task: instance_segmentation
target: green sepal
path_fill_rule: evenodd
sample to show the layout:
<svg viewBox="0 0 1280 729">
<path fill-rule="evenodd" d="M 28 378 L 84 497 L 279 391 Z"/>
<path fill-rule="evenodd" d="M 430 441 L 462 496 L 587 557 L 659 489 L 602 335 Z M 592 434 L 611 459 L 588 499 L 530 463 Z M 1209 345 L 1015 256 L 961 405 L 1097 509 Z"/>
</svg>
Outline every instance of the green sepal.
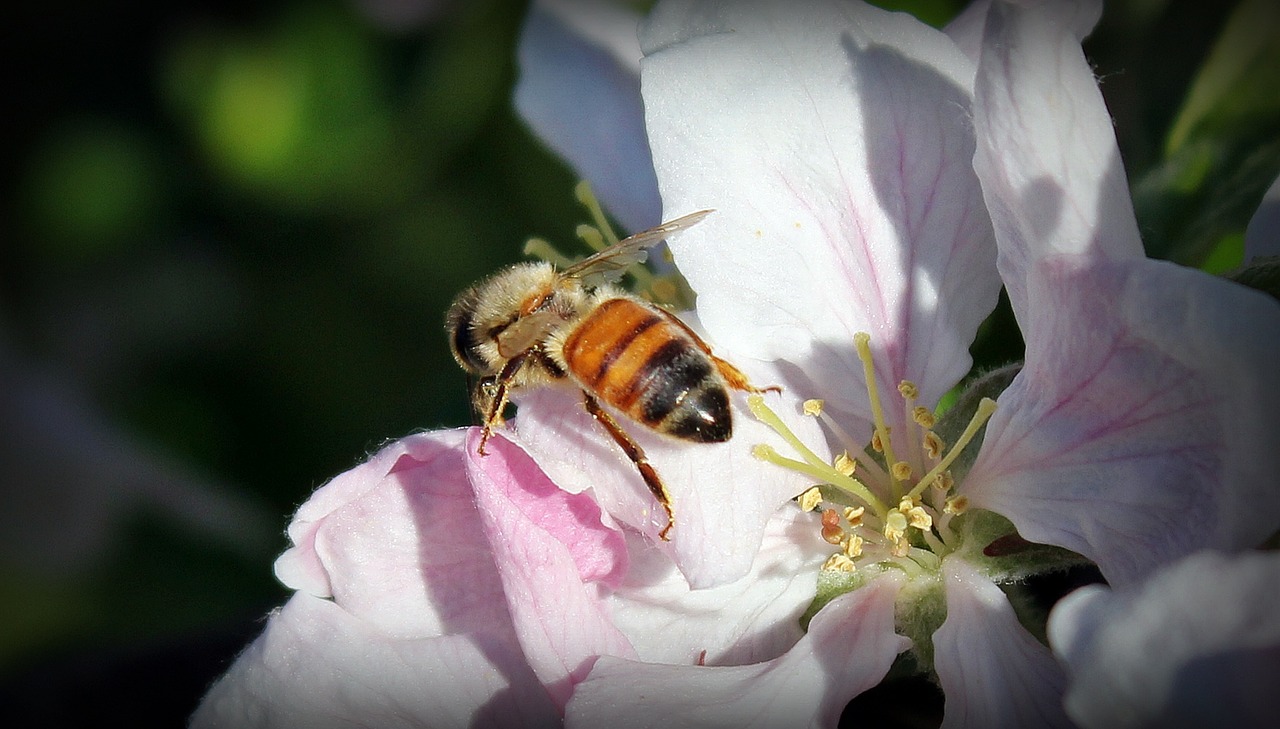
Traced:
<svg viewBox="0 0 1280 729">
<path fill-rule="evenodd" d="M 1023 539 L 1009 520 L 996 513 L 974 508 L 954 520 L 951 527 L 960 533 L 960 546 L 955 555 L 979 570 L 996 584 L 1006 584 L 1088 563 L 1085 558 L 1069 550 L 1054 546 L 1035 543 Z"/>
</svg>

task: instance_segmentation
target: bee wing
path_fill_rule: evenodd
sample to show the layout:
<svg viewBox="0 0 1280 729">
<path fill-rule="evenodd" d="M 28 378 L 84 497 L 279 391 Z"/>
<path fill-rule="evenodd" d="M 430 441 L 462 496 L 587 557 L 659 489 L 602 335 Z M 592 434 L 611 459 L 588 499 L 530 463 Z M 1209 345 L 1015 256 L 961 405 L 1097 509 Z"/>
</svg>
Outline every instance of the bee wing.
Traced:
<svg viewBox="0 0 1280 729">
<path fill-rule="evenodd" d="M 631 265 L 644 262 L 647 256 L 647 249 L 699 222 L 713 211 L 703 209 L 633 235 L 572 265 L 561 273 L 562 278 L 577 279 L 588 288 L 618 281 Z"/>
</svg>

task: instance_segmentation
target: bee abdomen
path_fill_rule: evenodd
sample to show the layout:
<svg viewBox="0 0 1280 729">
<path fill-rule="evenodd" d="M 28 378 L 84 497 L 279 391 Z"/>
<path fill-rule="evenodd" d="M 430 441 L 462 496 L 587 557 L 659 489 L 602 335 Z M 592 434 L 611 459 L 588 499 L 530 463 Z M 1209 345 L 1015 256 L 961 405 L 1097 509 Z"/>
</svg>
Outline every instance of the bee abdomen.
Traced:
<svg viewBox="0 0 1280 729">
<path fill-rule="evenodd" d="M 694 442 L 723 442 L 733 434 L 726 388 L 706 353 L 680 328 L 661 315 L 636 302 L 626 299 L 612 299 L 602 304 L 580 324 L 566 341 L 563 352 L 570 369 L 583 385 L 633 419 L 657 431 Z"/>
</svg>

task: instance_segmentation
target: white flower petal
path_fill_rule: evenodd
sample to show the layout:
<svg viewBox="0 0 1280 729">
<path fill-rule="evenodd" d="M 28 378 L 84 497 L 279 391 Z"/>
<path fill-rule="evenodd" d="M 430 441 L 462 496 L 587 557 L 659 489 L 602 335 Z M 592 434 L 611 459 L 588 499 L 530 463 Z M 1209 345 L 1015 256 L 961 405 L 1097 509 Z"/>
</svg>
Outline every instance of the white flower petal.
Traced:
<svg viewBox="0 0 1280 729">
<path fill-rule="evenodd" d="M 508 624 L 492 625 L 488 633 L 400 640 L 385 635 L 330 601 L 298 592 L 268 623 L 262 635 L 239 656 L 230 670 L 210 689 L 190 722 L 193 729 L 385 727 L 559 726 L 559 714 L 521 657 Z"/>
<path fill-rule="evenodd" d="M 1065 676 L 1049 650 L 1022 627 L 1005 594 L 993 583 L 961 559 L 951 558 L 943 562 L 948 617 L 934 634 L 935 668 L 946 698 L 943 728 L 988 729 L 1034 727 L 1072 727 L 1061 707 Z"/>
<path fill-rule="evenodd" d="M 1025 539 L 1069 548 L 1093 560 L 1113 586 L 1137 579 L 1155 566 L 1205 547 L 1232 549 L 1256 546 L 1276 529 L 1280 505 L 1280 419 L 1280 389 L 1276 381 L 1276 363 L 1280 361 L 1280 306 L 1268 296 L 1192 270 L 1148 259 L 1107 263 L 1064 257 L 1042 261 L 1032 272 L 1027 291 L 1036 315 L 1026 330 L 1027 354 L 1025 368 L 1001 397 L 977 461 L 961 486 L 973 504 L 999 512 L 1011 520 Z"/>
<path fill-rule="evenodd" d="M 535 132 L 583 178 L 591 182 L 594 192 L 604 205 L 630 232 L 658 225 L 661 207 L 645 130 L 639 79 L 640 48 L 636 35 L 640 17 L 620 4 L 590 0 L 541 0 L 533 4 L 523 25 L 518 50 L 520 73 L 514 96 L 516 109 Z"/>
<path fill-rule="evenodd" d="M 1026 277 L 1036 260 L 1057 253 L 1090 253 L 1112 257 L 1140 257 L 1143 252 L 1110 117 L 1079 42 L 1097 20 L 1102 5 L 1098 0 L 1046 2 L 1024 6 L 1001 2 L 993 3 L 985 30 L 983 51 L 975 85 L 974 123 L 978 137 L 975 164 L 1000 245 L 999 268 L 1020 323 L 1026 328 Z"/>
<path fill-rule="evenodd" d="M 942 29 L 945 33 L 970 60 L 976 67 L 980 59 L 986 18 L 993 0 L 973 0 L 954 18 Z"/>
<path fill-rule="evenodd" d="M 1244 260 L 1247 262 L 1259 257 L 1280 255 L 1280 177 L 1278 177 L 1266 192 L 1260 205 L 1246 228 Z"/>
<path fill-rule="evenodd" d="M 766 663 L 729 667 L 640 663 L 607 658 L 599 660 L 566 709 L 566 726 L 620 729 L 683 726 L 771 729 L 778 727 L 834 727 L 849 700 L 882 680 L 898 654 L 910 643 L 894 632 L 894 600 L 901 586 L 900 578 L 885 575 L 829 603 L 812 619 L 809 631 L 787 654 Z"/>
<path fill-rule="evenodd" d="M 1065 703 L 1068 711 L 1080 727 L 1103 729 L 1202 727 L 1210 726 L 1261 727 L 1271 725 L 1280 711 L 1280 694 L 1275 690 L 1280 673 L 1280 613 L 1275 606 L 1275 590 L 1280 581 L 1280 554 L 1248 553 L 1232 558 L 1212 553 L 1198 553 L 1157 572 L 1143 585 L 1114 592 L 1100 585 L 1078 590 L 1060 601 L 1049 618 L 1049 636 L 1056 653 L 1068 663 L 1071 678 Z"/>
<path fill-rule="evenodd" d="M 649 134 L 667 215 L 712 207 L 718 212 L 669 243 L 680 268 L 698 293 L 698 312 L 714 343 L 735 357 L 785 361 L 795 367 L 788 383 L 801 397 L 823 397 L 834 410 L 869 420 L 870 413 L 852 338 L 859 330 L 871 333 L 886 394 L 903 378 L 916 381 L 928 406 L 969 370 L 968 345 L 998 295 L 992 236 L 971 162 L 974 142 L 968 113 L 973 66 L 946 36 L 908 16 L 853 3 L 811 2 L 799 5 L 765 2 L 660 2 L 642 33 L 642 83 Z"/>
<path fill-rule="evenodd" d="M 548 388 L 521 396 L 516 424 L 518 441 L 531 453 L 543 471 L 562 488 L 576 493 L 590 488 L 600 505 L 614 518 L 651 536 L 658 548 L 671 555 L 693 587 L 704 588 L 735 581 L 748 572 L 767 523 L 779 506 L 812 485 L 805 476 L 761 461 L 750 454 L 754 444 L 770 443 L 789 456 L 789 449 L 776 434 L 748 413 L 743 394 L 732 394 L 734 435 L 728 442 L 716 444 L 691 443 L 660 435 L 620 414 L 615 418 L 645 451 L 648 458 L 670 492 L 676 521 L 668 543 L 657 541 L 657 534 L 667 523 L 666 514 L 644 484 L 639 472 L 609 435 L 584 411 L 579 393 L 559 388 Z M 788 393 L 766 395 L 766 401 L 804 441 L 820 451 L 824 440 L 817 420 L 799 415 L 800 404 Z M 824 450 L 816 455 L 830 458 Z"/>
<path fill-rule="evenodd" d="M 815 575 L 833 548 L 821 539 L 816 517 L 785 504 L 768 524 L 763 541 L 749 573 L 734 583 L 694 591 L 664 553 L 653 549 L 638 536 L 630 538 L 631 563 L 625 580 L 607 600 L 614 623 L 632 639 L 641 660 L 653 663 L 693 664 L 705 651 L 705 663 L 721 666 L 756 663 L 778 657 L 802 637 L 799 618 L 816 594 Z"/>
</svg>

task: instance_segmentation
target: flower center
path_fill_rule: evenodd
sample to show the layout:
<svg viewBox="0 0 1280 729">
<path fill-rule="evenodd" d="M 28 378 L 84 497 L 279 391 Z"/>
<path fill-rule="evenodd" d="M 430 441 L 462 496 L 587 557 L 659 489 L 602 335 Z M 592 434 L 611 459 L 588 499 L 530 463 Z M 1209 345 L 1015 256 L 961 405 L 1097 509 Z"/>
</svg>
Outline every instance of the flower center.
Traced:
<svg viewBox="0 0 1280 729">
<path fill-rule="evenodd" d="M 819 483 L 797 498 L 804 511 L 820 511 L 821 536 L 837 548 L 822 569 L 849 572 L 867 565 L 898 566 L 913 576 L 940 568 L 942 558 L 959 547 L 958 531 L 952 529 L 952 519 L 967 510 L 967 498 L 956 494 L 951 466 L 994 412 L 996 403 L 984 397 L 968 425 L 950 449 L 934 431 L 935 415 L 917 402 L 919 391 L 915 384 L 905 380 L 896 387 L 905 411 L 906 432 L 893 434 L 884 417 L 867 333 L 856 334 L 855 343 L 862 364 L 874 422 L 869 450 L 858 445 L 839 424 L 823 412 L 822 400 L 806 401 L 804 414 L 819 418 L 845 449 L 829 464 L 817 456 L 755 395 L 748 399 L 753 414 L 783 437 L 801 459 L 787 458 L 768 445 L 757 445 L 752 451 L 758 458 L 814 477 Z"/>
</svg>

